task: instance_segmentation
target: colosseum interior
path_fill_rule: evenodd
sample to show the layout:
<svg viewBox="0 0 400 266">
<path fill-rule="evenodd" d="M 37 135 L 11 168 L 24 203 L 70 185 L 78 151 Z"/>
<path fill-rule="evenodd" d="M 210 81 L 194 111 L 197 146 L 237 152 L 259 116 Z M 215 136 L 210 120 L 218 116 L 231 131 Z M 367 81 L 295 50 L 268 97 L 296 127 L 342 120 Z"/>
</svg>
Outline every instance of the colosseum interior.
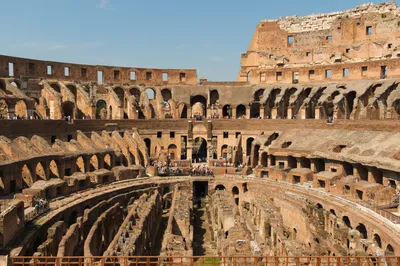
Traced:
<svg viewBox="0 0 400 266">
<path fill-rule="evenodd" d="M 236 81 L 214 82 L 198 78 L 196 69 L 155 69 L 76 64 L 35 60 L 2 55 L 0 59 L 0 251 L 4 262 L 10 265 L 308 265 L 400 265 L 400 145 L 400 100 L 400 8 L 393 2 L 378 4 L 366 4 L 341 12 L 261 21 L 257 26 L 247 51 L 241 55 L 241 69 Z"/>
</svg>

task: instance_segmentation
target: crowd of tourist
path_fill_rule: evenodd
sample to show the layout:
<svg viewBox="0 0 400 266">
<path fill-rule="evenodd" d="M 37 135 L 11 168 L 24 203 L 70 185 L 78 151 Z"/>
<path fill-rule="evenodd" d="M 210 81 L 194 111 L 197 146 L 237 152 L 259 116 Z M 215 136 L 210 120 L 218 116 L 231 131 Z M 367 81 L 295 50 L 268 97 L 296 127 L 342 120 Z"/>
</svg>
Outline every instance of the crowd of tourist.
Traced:
<svg viewBox="0 0 400 266">
<path fill-rule="evenodd" d="M 191 176 L 214 176 L 212 170 L 204 164 L 202 165 L 198 165 L 191 168 L 190 173 Z"/>
</svg>

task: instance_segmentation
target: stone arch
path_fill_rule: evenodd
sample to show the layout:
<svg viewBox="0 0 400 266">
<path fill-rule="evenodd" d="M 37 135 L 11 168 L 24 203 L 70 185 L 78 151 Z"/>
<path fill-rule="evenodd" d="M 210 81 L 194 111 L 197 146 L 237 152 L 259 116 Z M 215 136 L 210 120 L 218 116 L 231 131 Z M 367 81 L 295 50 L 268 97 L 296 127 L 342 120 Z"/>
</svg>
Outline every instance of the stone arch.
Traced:
<svg viewBox="0 0 400 266">
<path fill-rule="evenodd" d="M 77 88 L 76 86 L 72 84 L 69 84 L 65 86 L 69 89 L 68 90 L 74 95 L 75 102 L 77 98 Z"/>
<path fill-rule="evenodd" d="M 150 138 L 145 138 L 144 141 L 147 149 L 147 153 L 150 158 L 151 154 L 150 156 L 151 151 L 151 142 Z"/>
<path fill-rule="evenodd" d="M 356 228 L 357 231 L 359 231 L 363 239 L 368 239 L 368 235 L 367 230 L 364 224 L 360 223 L 359 224 Z"/>
<path fill-rule="evenodd" d="M 178 109 L 179 117 L 182 118 L 187 118 L 187 105 L 185 103 L 181 103 L 178 105 Z"/>
<path fill-rule="evenodd" d="M 167 102 L 172 99 L 172 93 L 170 89 L 166 88 L 165 88 L 161 90 L 161 94 L 163 98 L 164 101 Z"/>
<path fill-rule="evenodd" d="M 349 228 L 352 229 L 351 223 L 349 217 L 347 216 L 343 216 L 342 219 L 343 223 Z"/>
<path fill-rule="evenodd" d="M 61 88 L 58 83 L 50 83 L 50 85 L 49 83 L 50 87 L 58 93 L 61 93 Z"/>
<path fill-rule="evenodd" d="M 335 216 L 337 216 L 335 210 L 334 209 L 330 209 L 330 213 Z"/>
<path fill-rule="evenodd" d="M 113 117 L 113 112 L 111 104 L 109 107 L 108 118 L 109 119 L 111 119 L 112 121 Z"/>
<path fill-rule="evenodd" d="M 237 106 L 236 111 L 236 118 L 240 118 L 244 116 L 246 116 L 246 107 L 242 104 L 241 104 Z"/>
<path fill-rule="evenodd" d="M 16 103 L 15 108 L 15 115 L 21 118 L 23 117 L 28 118 L 27 106 L 24 100 L 20 100 Z"/>
<path fill-rule="evenodd" d="M 28 166 L 25 163 L 21 169 L 21 175 L 23 183 L 23 188 L 28 188 L 32 186 L 33 182 L 32 174 Z"/>
<path fill-rule="evenodd" d="M 301 157 L 300 160 L 301 169 L 302 168 L 309 168 L 310 170 L 311 166 L 311 160 L 305 157 Z"/>
<path fill-rule="evenodd" d="M 350 119 L 352 114 L 354 110 L 354 99 L 356 98 L 356 94 L 358 94 L 354 91 L 352 91 L 347 94 L 345 94 L 345 99 L 347 107 L 345 119 Z"/>
<path fill-rule="evenodd" d="M 178 154 L 177 146 L 174 144 L 170 144 L 168 147 L 168 155 L 172 161 L 173 160 L 174 160 L 178 158 L 179 157 L 177 157 L 179 153 Z"/>
<path fill-rule="evenodd" d="M 98 100 L 96 103 L 96 119 L 107 119 L 107 103 L 103 100 Z"/>
<path fill-rule="evenodd" d="M 42 180 L 47 180 L 46 172 L 41 162 L 38 162 L 35 169 L 36 176 L 36 180 L 38 180 L 40 178 Z"/>
<path fill-rule="evenodd" d="M 79 156 L 76 160 L 76 169 L 77 173 L 78 171 L 82 173 L 85 173 L 86 171 L 85 166 L 85 162 L 82 156 Z"/>
<path fill-rule="evenodd" d="M 99 160 L 97 155 L 95 153 L 90 159 L 90 171 L 94 171 L 99 169 Z"/>
<path fill-rule="evenodd" d="M 229 158 L 228 157 L 228 145 L 225 144 L 221 146 L 221 157 L 225 159 Z"/>
<path fill-rule="evenodd" d="M 215 90 L 211 90 L 210 93 L 210 104 L 212 105 L 216 104 L 219 100 L 219 94 L 218 90 L 214 89 Z"/>
<path fill-rule="evenodd" d="M 222 114 L 225 119 L 225 117 L 227 118 L 231 118 L 232 116 L 232 109 L 231 105 L 227 104 L 229 105 L 224 105 L 223 108 L 222 113 L 224 114 Z"/>
<path fill-rule="evenodd" d="M 254 95 L 254 101 L 256 102 L 260 102 L 263 96 L 265 90 L 263 89 L 259 89 L 254 93 L 253 97 Z"/>
<path fill-rule="evenodd" d="M 192 160 L 195 162 L 202 162 L 206 160 L 207 158 L 207 142 L 205 138 L 201 137 L 197 137 L 193 140 L 192 151 Z"/>
<path fill-rule="evenodd" d="M 104 168 L 110 170 L 111 170 L 112 166 L 111 156 L 110 154 L 106 154 L 104 157 Z"/>
<path fill-rule="evenodd" d="M 140 97 L 141 93 L 139 89 L 134 87 L 135 88 L 131 88 L 129 91 L 130 95 L 135 96 L 135 98 L 136 102 L 140 102 Z"/>
<path fill-rule="evenodd" d="M 232 187 L 232 195 L 237 206 L 238 204 L 239 206 L 239 190 L 237 186 L 233 186 L 235 187 Z"/>
<path fill-rule="evenodd" d="M 259 144 L 255 144 L 253 149 L 252 154 L 251 167 L 255 168 L 258 164 L 259 158 L 259 151 L 261 146 Z"/>
<path fill-rule="evenodd" d="M 75 106 L 75 104 L 74 103 L 70 101 L 67 101 L 62 103 L 62 108 L 63 116 L 68 116 L 66 117 L 70 116 L 72 119 L 73 117 Z"/>
<path fill-rule="evenodd" d="M 264 108 L 264 114 L 267 118 L 268 117 L 272 118 L 272 110 L 275 106 L 275 101 L 278 94 L 280 94 L 281 90 L 280 88 L 275 88 L 270 92 Z"/>
<path fill-rule="evenodd" d="M 207 109 L 206 111 L 207 103 L 207 98 L 201 95 L 196 95 L 192 97 L 190 102 L 192 110 L 192 114 L 195 115 L 199 115 L 205 117 L 207 116 Z"/>
<path fill-rule="evenodd" d="M 393 246 L 390 244 L 388 244 L 385 251 L 385 256 L 394 256 L 395 254 Z"/>
<path fill-rule="evenodd" d="M 374 241 L 375 245 L 376 245 L 380 248 L 382 248 L 382 241 L 379 235 L 378 234 L 374 234 Z"/>
<path fill-rule="evenodd" d="M 246 142 L 246 156 L 250 156 L 251 154 L 251 150 L 252 144 L 254 140 L 255 139 L 251 137 L 247 139 Z"/>
<path fill-rule="evenodd" d="M 268 167 L 268 154 L 267 152 L 263 152 L 261 155 L 261 165 L 264 167 Z"/>
<path fill-rule="evenodd" d="M 215 190 L 226 190 L 225 186 L 221 184 L 218 184 L 215 188 Z"/>
<path fill-rule="evenodd" d="M 49 170 L 50 178 L 60 178 L 59 170 L 57 164 L 54 160 L 52 160 L 49 165 Z"/>
<path fill-rule="evenodd" d="M 115 87 L 114 89 L 113 87 L 113 90 L 116 94 L 119 100 L 121 105 L 125 104 L 124 103 L 125 93 L 123 88 L 119 87 Z"/>
<path fill-rule="evenodd" d="M 144 91 L 146 94 L 149 100 L 155 100 L 156 98 L 156 93 L 154 89 L 152 88 L 146 88 L 146 90 Z"/>
<path fill-rule="evenodd" d="M 287 157 L 289 169 L 290 168 L 292 169 L 297 168 L 297 162 L 296 158 L 293 157 L 293 156 L 289 156 Z"/>
</svg>

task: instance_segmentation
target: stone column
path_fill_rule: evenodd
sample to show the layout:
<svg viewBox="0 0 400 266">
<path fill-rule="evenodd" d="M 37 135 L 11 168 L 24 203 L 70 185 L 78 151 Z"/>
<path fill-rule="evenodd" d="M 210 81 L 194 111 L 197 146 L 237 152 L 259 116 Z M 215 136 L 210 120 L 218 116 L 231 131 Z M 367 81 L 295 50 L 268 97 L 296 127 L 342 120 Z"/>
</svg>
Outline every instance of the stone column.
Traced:
<svg viewBox="0 0 400 266">
<path fill-rule="evenodd" d="M 320 119 L 320 111 L 317 107 L 315 110 L 315 119 Z"/>
<path fill-rule="evenodd" d="M 278 111 L 277 113 L 277 109 L 275 106 L 273 109 L 272 107 L 271 113 L 271 117 L 272 119 L 276 119 L 277 115 Z"/>
<path fill-rule="evenodd" d="M 292 119 L 292 108 L 288 108 L 287 113 L 287 119 Z"/>
<path fill-rule="evenodd" d="M 261 105 L 260 108 L 260 115 L 264 120 L 264 106 Z"/>
<path fill-rule="evenodd" d="M 233 118 L 236 118 L 236 110 L 237 112 L 236 107 L 232 107 L 231 112 L 231 114 Z"/>
<path fill-rule="evenodd" d="M 302 119 L 306 119 L 306 108 L 301 108 L 300 111 L 300 118 Z"/>
</svg>

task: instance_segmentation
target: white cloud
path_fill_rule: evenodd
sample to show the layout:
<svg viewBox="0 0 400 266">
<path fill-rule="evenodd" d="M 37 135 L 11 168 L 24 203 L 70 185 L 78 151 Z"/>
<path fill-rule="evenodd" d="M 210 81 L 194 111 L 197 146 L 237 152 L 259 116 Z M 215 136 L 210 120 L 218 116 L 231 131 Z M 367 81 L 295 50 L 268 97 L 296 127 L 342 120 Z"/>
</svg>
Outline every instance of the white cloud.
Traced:
<svg viewBox="0 0 400 266">
<path fill-rule="evenodd" d="M 97 6 L 98 8 L 102 9 L 106 8 L 107 4 L 108 4 L 108 0 L 99 0 L 99 2 Z"/>
</svg>

